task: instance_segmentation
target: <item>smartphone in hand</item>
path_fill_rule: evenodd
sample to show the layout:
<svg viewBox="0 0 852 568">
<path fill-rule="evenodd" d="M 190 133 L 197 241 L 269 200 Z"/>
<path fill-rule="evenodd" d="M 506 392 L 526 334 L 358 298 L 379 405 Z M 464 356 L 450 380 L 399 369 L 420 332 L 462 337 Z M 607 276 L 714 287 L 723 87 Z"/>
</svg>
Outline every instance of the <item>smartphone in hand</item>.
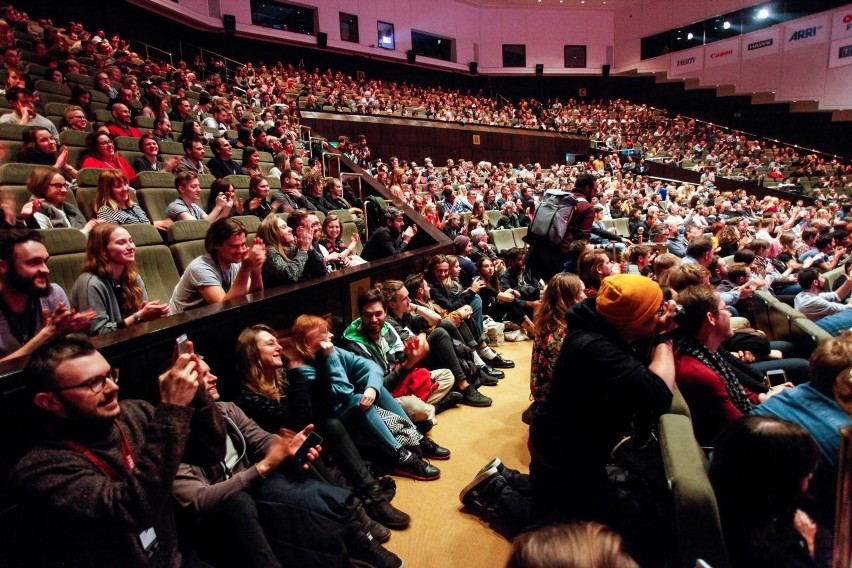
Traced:
<svg viewBox="0 0 852 568">
<path fill-rule="evenodd" d="M 323 438 L 314 431 L 311 431 L 304 442 L 294 456 L 298 463 L 301 465 L 309 463 L 308 456 L 309 450 L 317 446 L 321 446 L 323 442 Z"/>
</svg>

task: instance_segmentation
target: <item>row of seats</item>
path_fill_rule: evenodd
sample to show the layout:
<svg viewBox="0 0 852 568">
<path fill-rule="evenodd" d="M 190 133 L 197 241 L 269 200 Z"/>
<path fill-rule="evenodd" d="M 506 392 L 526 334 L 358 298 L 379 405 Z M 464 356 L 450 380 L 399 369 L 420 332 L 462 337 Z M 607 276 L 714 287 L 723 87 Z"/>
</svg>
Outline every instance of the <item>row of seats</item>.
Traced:
<svg viewBox="0 0 852 568">
<path fill-rule="evenodd" d="M 151 220 L 158 221 L 165 219 L 165 211 L 169 204 L 178 198 L 178 193 L 174 186 L 174 176 L 167 172 L 141 172 L 134 181 L 133 195 Z M 21 207 L 32 198 L 26 185 L 30 172 L 39 166 L 28 164 L 13 163 L 0 166 L 0 183 L 4 190 L 14 197 L 16 210 L 20 211 Z M 78 185 L 75 192 L 68 191 L 66 201 L 80 210 L 86 218 L 95 218 L 94 203 L 97 193 L 97 181 L 103 169 L 88 168 L 79 170 L 77 180 Z M 234 187 L 236 199 L 248 200 L 250 176 L 234 175 L 224 178 Z M 211 183 L 216 179 L 211 175 L 200 175 L 199 179 L 202 189 L 199 204 L 202 208 L 206 207 L 210 194 Z M 268 176 L 271 194 L 281 188 L 280 179 Z"/>
<path fill-rule="evenodd" d="M 770 340 L 793 342 L 802 353 L 810 353 L 821 343 L 831 338 L 830 334 L 805 317 L 802 313 L 767 292 L 758 290 L 752 295 L 754 310 L 755 325 L 767 335 Z"/>
<path fill-rule="evenodd" d="M 136 261 L 138 269 L 148 291 L 149 298 L 167 302 L 184 271 L 191 261 L 205 253 L 204 238 L 211 224 L 205 220 L 189 220 L 174 222 L 168 229 L 168 244 L 164 243 L 163 236 L 153 225 L 145 224 L 124 225 L 136 243 Z M 87 240 L 86 235 L 77 229 L 59 228 L 57 229 L 38 230 L 50 255 L 48 263 L 52 281 L 69 293 L 80 273 L 80 268 L 84 260 Z M 248 215 L 235 217 L 245 225 L 248 231 L 248 243 L 253 239 L 260 225 L 259 217 Z M 357 232 L 357 228 L 350 218 L 342 223 L 342 239 L 348 243 L 352 234 Z M 319 219 L 324 220 L 323 212 L 316 212 Z M 359 242 L 355 252 L 360 253 L 362 248 Z M 286 219 L 287 213 L 280 213 L 280 217 Z"/>
<path fill-rule="evenodd" d="M 528 229 L 527 227 L 519 227 L 521 228 L 495 230 L 491 232 L 493 243 L 496 248 L 497 252 L 501 254 L 513 248 L 518 248 L 522 249 L 527 246 L 523 239 L 526 236 Z"/>
</svg>

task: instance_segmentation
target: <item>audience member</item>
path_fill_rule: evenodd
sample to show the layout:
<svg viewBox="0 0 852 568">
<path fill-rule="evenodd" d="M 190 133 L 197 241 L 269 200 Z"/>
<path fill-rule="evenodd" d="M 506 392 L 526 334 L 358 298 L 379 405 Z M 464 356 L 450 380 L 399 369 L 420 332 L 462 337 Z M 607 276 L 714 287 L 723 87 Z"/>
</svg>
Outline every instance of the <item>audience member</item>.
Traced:
<svg viewBox="0 0 852 568">
<path fill-rule="evenodd" d="M 101 335 L 169 315 L 168 305 L 156 300 L 149 301 L 146 287 L 138 271 L 135 260 L 135 244 L 127 230 L 118 225 L 104 223 L 95 226 L 89 235 L 85 260 L 80 268 L 81 273 L 75 282 L 70 297 L 72 306 L 79 311 L 92 310 L 97 314 L 90 324 L 88 331 L 89 335 Z"/>
<path fill-rule="evenodd" d="M 128 182 L 132 182 L 136 176 L 136 172 L 126 160 L 115 151 L 115 147 L 113 142 L 109 135 L 101 131 L 95 131 L 88 135 L 85 142 L 86 148 L 86 152 L 81 164 L 81 168 L 94 168 L 114 170 L 120 171 L 126 178 Z"/>
<path fill-rule="evenodd" d="M 206 390 L 225 420 L 226 429 L 216 440 L 239 452 L 222 463 L 208 466 L 181 464 L 173 488 L 174 497 L 183 510 L 188 536 L 203 556 L 218 564 L 224 561 L 229 565 L 252 565 L 278 567 L 288 565 L 339 565 L 344 554 L 383 568 L 401 568 L 403 561 L 382 547 L 371 533 L 369 519 L 365 521 L 362 506 L 348 491 L 312 478 L 297 468 L 307 469 L 318 458 L 321 447 L 317 446 L 307 449 L 303 465 L 297 456 L 314 425 L 308 425 L 298 433 L 284 429 L 278 434 L 265 432 L 236 405 L 220 401 L 216 376 L 208 371 L 199 388 Z M 285 474 L 287 462 L 297 464 Z"/>
<path fill-rule="evenodd" d="M 814 548 L 814 526 L 809 517 L 799 509 L 819 460 L 819 449 L 811 436 L 799 425 L 772 417 L 760 416 L 746 416 L 732 423 L 718 436 L 709 469 L 709 475 L 716 497 L 728 555 L 734 568 L 747 567 L 818 567 L 812 556 Z"/>
<path fill-rule="evenodd" d="M 60 170 L 52 167 L 40 167 L 32 170 L 27 178 L 27 187 L 32 195 L 31 200 L 21 208 L 20 217 L 32 228 L 48 229 L 53 228 L 76 228 L 87 234 L 99 221 L 95 219 L 87 220 L 78 208 L 65 201 L 70 187 L 68 182 Z"/>
<path fill-rule="evenodd" d="M 198 175 L 193 172 L 188 171 L 177 174 L 174 181 L 179 197 L 167 207 L 165 214 L 172 221 L 198 220 L 205 219 L 212 223 L 219 219 L 228 218 L 233 205 L 233 199 L 227 192 L 219 193 L 216 198 L 216 204 L 210 214 L 206 213 L 198 204 L 201 197 L 201 188 Z"/>
<path fill-rule="evenodd" d="M 171 297 L 169 308 L 171 313 L 179 313 L 206 305 L 219 303 L 244 296 L 249 293 L 264 290 L 261 269 L 266 259 L 266 252 L 264 243 L 256 237 L 250 247 L 246 247 L 247 230 L 237 219 L 223 218 L 212 223 L 205 237 L 205 254 L 193 260 L 186 268 Z"/>
<path fill-rule="evenodd" d="M 3 231 L 0 235 L 0 319 L 0 357 L 2 361 L 18 357 L 28 356 L 41 347 L 67 334 L 87 329 L 96 314 L 92 311 L 79 312 L 70 308 L 70 304 L 63 289 L 49 280 L 47 262 L 49 255 L 38 234 L 33 231 Z"/>
<path fill-rule="evenodd" d="M 257 234 L 266 247 L 267 255 L 262 267 L 262 276 L 265 288 L 271 288 L 285 284 L 293 284 L 311 276 L 325 273 L 324 261 L 312 247 L 312 229 L 303 221 L 308 217 L 302 211 L 294 232 L 290 224 L 276 215 L 269 215 L 261 224 Z"/>
<path fill-rule="evenodd" d="M 158 171 L 171 172 L 180 165 L 181 158 L 177 156 L 171 157 L 167 163 L 159 158 L 160 148 L 156 137 L 152 132 L 147 132 L 139 136 L 139 149 L 142 155 L 133 162 L 132 167 L 136 173 L 144 171 Z"/>
<path fill-rule="evenodd" d="M 218 178 L 222 178 L 232 175 L 242 175 L 241 166 L 232 159 L 233 153 L 233 149 L 229 141 L 223 137 L 213 139 L 210 143 L 210 147 L 214 155 L 207 163 L 207 167 L 212 175 Z"/>
<path fill-rule="evenodd" d="M 5 96 L 12 108 L 13 112 L 0 116 L 0 124 L 16 124 L 42 127 L 48 130 L 56 142 L 59 143 L 59 134 L 57 129 L 53 122 L 36 112 L 34 106 L 34 99 L 32 91 L 24 87 L 12 87 L 6 90 Z"/>
<path fill-rule="evenodd" d="M 225 457 L 223 421 L 203 386 L 205 370 L 195 354 L 181 354 L 158 379 L 160 403 L 155 407 L 141 400 L 118 400 L 118 371 L 85 339 L 64 339 L 45 346 L 35 352 L 26 365 L 27 390 L 46 434 L 15 466 L 9 480 L 22 507 L 28 511 L 34 543 L 28 560 L 35 566 L 175 566 L 181 564 L 170 492 L 181 460 L 210 467 Z"/>
</svg>

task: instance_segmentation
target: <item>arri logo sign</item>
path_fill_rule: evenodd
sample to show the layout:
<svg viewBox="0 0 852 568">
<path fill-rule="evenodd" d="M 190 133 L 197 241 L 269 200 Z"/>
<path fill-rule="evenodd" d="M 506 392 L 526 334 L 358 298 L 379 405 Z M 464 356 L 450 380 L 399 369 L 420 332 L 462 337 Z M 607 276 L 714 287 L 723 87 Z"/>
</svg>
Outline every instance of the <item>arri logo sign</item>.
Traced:
<svg viewBox="0 0 852 568">
<path fill-rule="evenodd" d="M 680 67 L 682 66 L 689 65 L 695 62 L 697 58 L 693 57 L 689 57 L 691 58 L 688 58 L 677 60 L 676 66 Z"/>
<path fill-rule="evenodd" d="M 818 25 L 799 30 L 793 32 L 787 42 L 793 42 L 816 36 L 819 30 L 821 30 L 823 26 L 822 25 Z"/>
</svg>

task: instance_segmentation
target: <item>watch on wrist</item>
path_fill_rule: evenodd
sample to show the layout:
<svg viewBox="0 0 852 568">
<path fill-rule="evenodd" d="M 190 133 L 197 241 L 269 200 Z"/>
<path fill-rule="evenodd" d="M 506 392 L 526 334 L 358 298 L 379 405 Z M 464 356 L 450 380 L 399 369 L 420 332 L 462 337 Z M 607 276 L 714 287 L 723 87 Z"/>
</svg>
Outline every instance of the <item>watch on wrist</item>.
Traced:
<svg viewBox="0 0 852 568">
<path fill-rule="evenodd" d="M 137 312 L 138 313 L 134 313 L 133 316 L 135 323 L 138 324 L 142 322 L 142 318 L 140 314 Z"/>
</svg>

